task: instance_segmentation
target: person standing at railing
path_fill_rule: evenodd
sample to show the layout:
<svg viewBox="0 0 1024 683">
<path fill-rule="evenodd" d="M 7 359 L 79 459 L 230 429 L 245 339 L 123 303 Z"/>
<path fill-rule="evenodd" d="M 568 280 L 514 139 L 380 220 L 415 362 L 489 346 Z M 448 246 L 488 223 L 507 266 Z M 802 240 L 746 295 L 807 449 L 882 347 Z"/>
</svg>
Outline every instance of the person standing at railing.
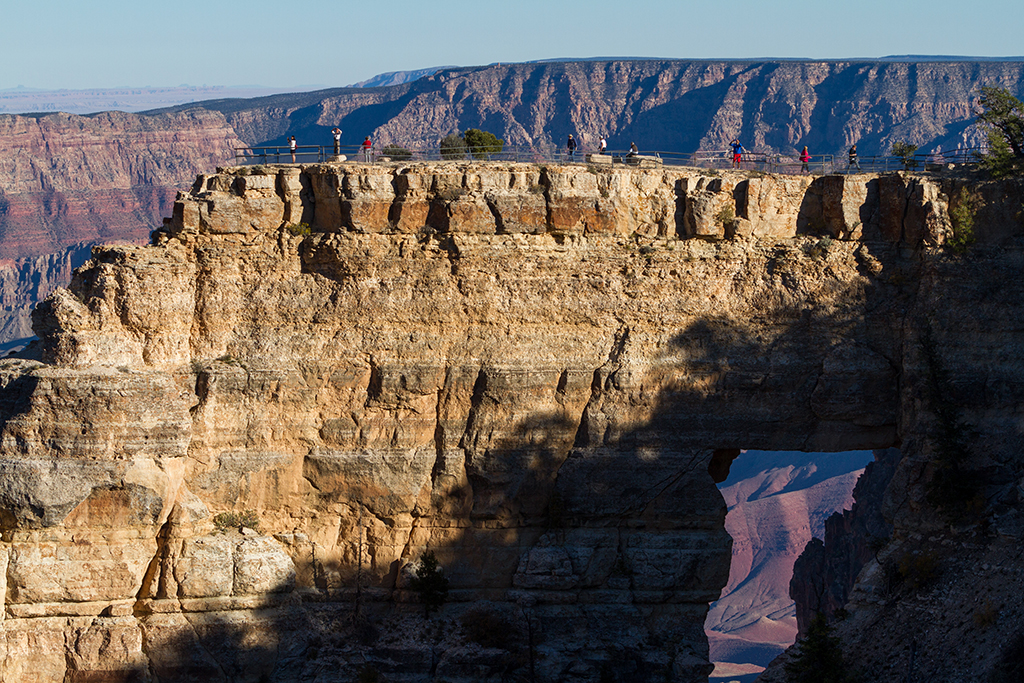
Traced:
<svg viewBox="0 0 1024 683">
<path fill-rule="evenodd" d="M 334 156 L 340 156 L 340 143 L 342 132 L 340 128 L 336 127 L 331 130 L 333 136 L 334 146 Z"/>
<path fill-rule="evenodd" d="M 737 137 L 729 144 L 732 149 L 733 159 L 733 168 L 739 168 L 742 160 L 742 155 L 745 151 Z"/>
<path fill-rule="evenodd" d="M 566 147 L 567 149 L 567 157 L 570 162 L 574 160 L 575 152 L 577 148 L 577 144 L 572 134 L 569 133 Z"/>
<path fill-rule="evenodd" d="M 801 173 L 809 173 L 809 165 L 810 157 L 807 146 L 804 146 L 800 155 L 801 167 Z"/>
<path fill-rule="evenodd" d="M 372 142 L 370 136 L 366 136 L 363 143 L 361 147 L 363 152 L 365 162 L 370 162 L 372 159 Z"/>
<path fill-rule="evenodd" d="M 295 136 L 290 136 L 289 141 L 289 146 L 291 157 L 291 163 L 296 163 L 296 158 L 297 142 Z"/>
<path fill-rule="evenodd" d="M 607 150 L 607 142 L 604 136 L 601 136 L 599 144 L 599 153 L 603 155 Z"/>
<path fill-rule="evenodd" d="M 861 169 L 858 158 L 857 147 L 856 143 L 848 150 L 848 166 L 847 171 L 848 171 L 855 166 L 859 172 Z"/>
</svg>

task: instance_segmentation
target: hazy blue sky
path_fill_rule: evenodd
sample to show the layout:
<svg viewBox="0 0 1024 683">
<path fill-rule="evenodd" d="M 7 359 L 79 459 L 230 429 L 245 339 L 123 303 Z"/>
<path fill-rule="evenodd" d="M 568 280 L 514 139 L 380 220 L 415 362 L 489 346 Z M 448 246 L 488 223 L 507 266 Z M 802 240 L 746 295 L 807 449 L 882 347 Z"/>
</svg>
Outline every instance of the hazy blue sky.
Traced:
<svg viewBox="0 0 1024 683">
<path fill-rule="evenodd" d="M 141 0 L 6 0 L 0 14 L 0 90 L 21 85 L 43 89 L 191 85 L 341 86 L 384 72 L 442 65 L 474 65 L 567 57 L 630 56 L 685 58 L 744 58 L 777 57 L 842 58 L 905 54 L 1007 56 L 1024 54 L 1024 15 L 1019 0 L 862 0 L 843 2 L 824 0 L 733 0 L 729 2 L 674 0 L 393 0 L 354 2 L 343 0 L 233 0 L 183 0 L 160 2 Z"/>
</svg>

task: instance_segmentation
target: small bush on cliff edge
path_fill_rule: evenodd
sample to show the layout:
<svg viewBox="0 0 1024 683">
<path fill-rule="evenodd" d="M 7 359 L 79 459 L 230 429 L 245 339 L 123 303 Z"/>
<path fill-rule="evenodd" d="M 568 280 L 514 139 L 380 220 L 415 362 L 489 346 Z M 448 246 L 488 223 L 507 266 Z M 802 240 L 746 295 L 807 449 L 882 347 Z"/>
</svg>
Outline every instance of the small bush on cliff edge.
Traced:
<svg viewBox="0 0 1024 683">
<path fill-rule="evenodd" d="M 897 157 L 903 162 L 905 169 L 917 168 L 917 161 L 914 157 L 918 149 L 918 146 L 904 141 L 897 141 L 892 144 L 890 151 L 891 155 Z"/>
<path fill-rule="evenodd" d="M 388 145 L 383 148 L 381 154 L 395 161 L 404 161 L 411 160 L 413 155 L 409 149 L 396 145 Z"/>
<path fill-rule="evenodd" d="M 466 143 L 460 135 L 456 134 L 450 134 L 443 139 L 440 144 L 440 151 L 442 159 L 451 160 L 464 159 L 466 152 Z"/>
<path fill-rule="evenodd" d="M 973 229 L 975 216 L 981 203 L 980 197 L 976 194 L 969 192 L 965 186 L 959 192 L 950 208 L 949 212 L 953 230 L 953 236 L 946 241 L 946 245 L 953 253 L 962 254 L 974 243 L 975 237 Z"/>
<path fill-rule="evenodd" d="M 255 531 L 259 531 L 260 525 L 259 518 L 253 510 L 246 510 L 241 513 L 229 512 L 217 514 L 213 519 L 214 525 L 218 530 L 223 531 L 230 529 L 249 528 Z"/>
<path fill-rule="evenodd" d="M 504 141 L 491 133 L 477 129 L 468 129 L 463 136 L 466 144 L 474 158 L 479 159 L 487 159 L 490 154 L 500 153 L 503 149 L 504 145 Z"/>
<path fill-rule="evenodd" d="M 917 168 L 917 161 L 914 156 L 919 146 L 901 141 L 897 141 L 892 144 L 890 155 L 900 158 L 904 165 L 905 169 Z"/>
</svg>

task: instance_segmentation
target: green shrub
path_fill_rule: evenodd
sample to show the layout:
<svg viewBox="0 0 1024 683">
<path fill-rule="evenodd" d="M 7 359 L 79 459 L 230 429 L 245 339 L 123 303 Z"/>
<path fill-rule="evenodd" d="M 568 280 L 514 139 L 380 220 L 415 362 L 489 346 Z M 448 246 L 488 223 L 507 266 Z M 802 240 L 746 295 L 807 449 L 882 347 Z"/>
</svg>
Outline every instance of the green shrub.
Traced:
<svg viewBox="0 0 1024 683">
<path fill-rule="evenodd" d="M 466 152 L 466 143 L 460 135 L 456 134 L 450 134 L 441 141 L 440 146 L 441 158 L 448 160 L 461 159 L 465 158 Z"/>
<path fill-rule="evenodd" d="M 294 223 L 286 225 L 285 227 L 293 236 L 307 236 L 311 234 L 311 228 L 309 224 L 303 222 L 301 223 Z"/>
<path fill-rule="evenodd" d="M 732 205 L 725 205 L 716 213 L 714 217 L 717 223 L 723 228 L 729 225 L 731 225 L 735 218 L 734 210 Z"/>
<path fill-rule="evenodd" d="M 809 243 L 804 245 L 803 250 L 805 254 L 816 260 L 825 256 L 832 245 L 833 241 L 831 237 L 826 236 L 812 244 Z"/>
<path fill-rule="evenodd" d="M 914 156 L 919 146 L 901 141 L 893 142 L 890 154 L 901 159 L 904 164 L 905 169 L 916 168 L 917 162 Z"/>
<path fill-rule="evenodd" d="M 230 529 L 249 528 L 255 531 L 259 531 L 260 526 L 260 522 L 256 514 L 253 510 L 246 510 L 242 513 L 230 512 L 220 513 L 213 518 L 214 525 L 218 530 L 223 531 Z"/>
<path fill-rule="evenodd" d="M 479 159 L 488 159 L 489 155 L 499 153 L 503 150 L 504 140 L 497 138 L 494 134 L 477 129 L 468 129 L 463 136 L 466 145 L 474 158 Z"/>
<path fill-rule="evenodd" d="M 410 588 L 418 594 L 425 608 L 425 614 L 428 618 L 431 611 L 435 611 L 443 605 L 447 598 L 449 590 L 449 580 L 444 575 L 433 552 L 429 551 L 422 555 L 410 584 Z"/>
<path fill-rule="evenodd" d="M 930 586 L 938 579 L 939 573 L 938 557 L 934 552 L 929 551 L 916 554 L 909 553 L 900 559 L 897 566 L 904 585 L 912 591 L 918 591 Z"/>
<path fill-rule="evenodd" d="M 953 236 L 948 239 L 945 244 L 953 253 L 960 254 L 965 253 L 975 241 L 975 237 L 973 229 L 975 217 L 981 202 L 980 196 L 970 192 L 965 187 L 960 190 L 951 206 L 949 212 L 953 230 Z"/>
<path fill-rule="evenodd" d="M 390 158 L 396 161 L 406 161 L 412 159 L 412 153 L 409 149 L 396 145 L 388 145 L 383 148 L 382 155 Z"/>
</svg>

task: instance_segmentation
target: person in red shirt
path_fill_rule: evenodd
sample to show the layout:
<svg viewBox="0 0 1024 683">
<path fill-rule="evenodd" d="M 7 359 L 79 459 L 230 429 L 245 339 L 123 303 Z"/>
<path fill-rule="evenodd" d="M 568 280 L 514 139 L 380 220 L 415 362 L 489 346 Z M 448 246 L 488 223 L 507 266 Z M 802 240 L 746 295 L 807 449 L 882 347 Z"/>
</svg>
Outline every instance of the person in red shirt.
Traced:
<svg viewBox="0 0 1024 683">
<path fill-rule="evenodd" d="M 801 168 L 801 172 L 804 173 L 809 172 L 809 163 L 810 157 L 807 146 L 804 146 L 800 156 L 800 160 L 802 164 Z"/>
<path fill-rule="evenodd" d="M 371 161 L 371 156 L 372 144 L 370 136 L 366 136 L 362 144 L 362 148 L 364 155 L 364 161 L 368 162 Z"/>
</svg>

